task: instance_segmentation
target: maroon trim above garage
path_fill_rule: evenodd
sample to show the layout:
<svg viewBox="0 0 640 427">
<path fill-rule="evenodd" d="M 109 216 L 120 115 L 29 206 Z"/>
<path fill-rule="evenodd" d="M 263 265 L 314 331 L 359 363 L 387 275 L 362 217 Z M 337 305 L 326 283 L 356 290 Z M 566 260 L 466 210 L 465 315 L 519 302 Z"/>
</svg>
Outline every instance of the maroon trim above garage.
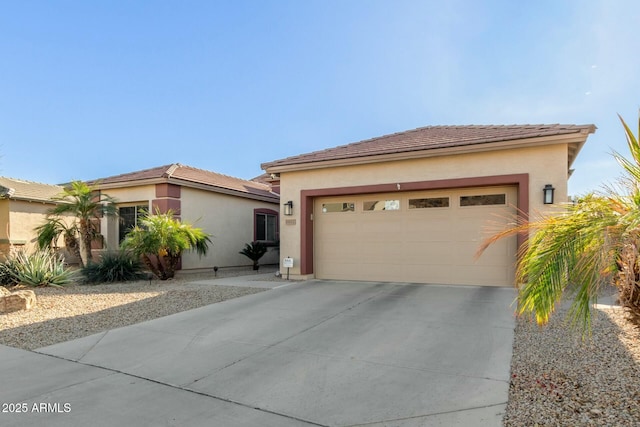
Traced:
<svg viewBox="0 0 640 427">
<path fill-rule="evenodd" d="M 527 219 L 529 214 L 529 174 L 513 174 L 509 175 L 501 175 L 465 178 L 410 182 L 403 182 L 371 185 L 329 188 L 301 190 L 301 237 L 300 274 L 305 275 L 314 274 L 313 257 L 314 238 L 312 216 L 315 197 L 351 195 L 375 193 L 385 193 L 463 188 L 493 186 L 516 185 L 518 190 L 517 205 L 518 216 L 522 219 Z M 517 242 L 518 248 L 525 242 L 525 235 L 518 235 Z"/>
</svg>

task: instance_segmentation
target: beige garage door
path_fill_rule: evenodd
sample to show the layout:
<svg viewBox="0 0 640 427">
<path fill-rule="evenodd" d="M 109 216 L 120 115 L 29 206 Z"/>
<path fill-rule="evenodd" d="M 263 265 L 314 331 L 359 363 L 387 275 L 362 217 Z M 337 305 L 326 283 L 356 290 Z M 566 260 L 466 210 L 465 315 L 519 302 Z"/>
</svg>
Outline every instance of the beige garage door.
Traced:
<svg viewBox="0 0 640 427">
<path fill-rule="evenodd" d="M 505 239 L 492 246 L 477 261 L 474 256 L 482 240 L 503 227 L 515 214 L 517 191 L 516 187 L 490 187 L 441 191 L 381 194 L 317 198 L 314 205 L 314 268 L 316 277 L 326 279 L 504 286 L 513 284 L 516 255 L 516 237 Z"/>
</svg>

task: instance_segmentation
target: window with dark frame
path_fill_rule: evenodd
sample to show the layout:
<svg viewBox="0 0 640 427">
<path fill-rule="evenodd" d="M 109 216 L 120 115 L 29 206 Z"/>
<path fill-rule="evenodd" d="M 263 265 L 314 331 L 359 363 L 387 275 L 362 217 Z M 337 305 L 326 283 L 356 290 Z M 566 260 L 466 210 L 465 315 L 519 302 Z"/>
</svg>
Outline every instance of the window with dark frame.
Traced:
<svg viewBox="0 0 640 427">
<path fill-rule="evenodd" d="M 277 242 L 277 234 L 278 218 L 277 214 L 268 213 L 262 212 L 256 212 L 255 217 L 255 240 L 263 242 Z"/>
<path fill-rule="evenodd" d="M 139 224 L 140 219 L 146 215 L 148 211 L 148 205 L 137 205 L 135 206 L 127 206 L 119 207 L 118 214 L 119 212 L 119 242 L 123 241 L 127 233 L 132 230 L 135 226 Z"/>
</svg>

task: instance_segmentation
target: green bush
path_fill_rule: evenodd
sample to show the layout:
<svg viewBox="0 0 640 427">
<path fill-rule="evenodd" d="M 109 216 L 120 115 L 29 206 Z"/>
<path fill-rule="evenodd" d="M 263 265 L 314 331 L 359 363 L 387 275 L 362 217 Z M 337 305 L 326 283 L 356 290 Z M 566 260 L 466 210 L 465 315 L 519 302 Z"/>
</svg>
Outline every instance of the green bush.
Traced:
<svg viewBox="0 0 640 427">
<path fill-rule="evenodd" d="M 254 241 L 249 244 L 245 244 L 245 246 L 243 250 L 238 253 L 244 255 L 253 261 L 253 269 L 258 271 L 259 267 L 259 261 L 267 252 L 267 246 L 263 243 L 258 241 Z"/>
<path fill-rule="evenodd" d="M 39 250 L 31 254 L 20 252 L 15 256 L 16 266 L 15 277 L 19 283 L 29 286 L 43 286 L 62 287 L 72 282 L 74 275 L 72 271 L 65 268 L 63 257 L 55 254 L 48 250 Z"/>
<path fill-rule="evenodd" d="M 14 256 L 8 258 L 5 262 L 0 263 L 0 286 L 16 286 L 19 282 L 16 275 L 17 273 L 17 266 L 18 264 Z"/>
<path fill-rule="evenodd" d="M 85 283 L 107 283 L 128 281 L 144 279 L 146 275 L 143 271 L 143 265 L 139 258 L 125 251 L 120 251 L 116 252 L 108 252 L 103 254 L 100 262 L 94 263 L 90 263 L 81 270 Z"/>
</svg>

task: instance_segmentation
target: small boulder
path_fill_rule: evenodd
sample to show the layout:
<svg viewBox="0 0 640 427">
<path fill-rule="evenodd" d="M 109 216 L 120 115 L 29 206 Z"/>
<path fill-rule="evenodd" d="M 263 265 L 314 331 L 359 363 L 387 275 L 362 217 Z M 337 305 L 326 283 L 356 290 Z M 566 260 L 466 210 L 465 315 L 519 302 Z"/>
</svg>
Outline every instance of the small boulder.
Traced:
<svg viewBox="0 0 640 427">
<path fill-rule="evenodd" d="M 20 290 L 6 295 L 0 296 L 0 312 L 5 313 L 13 312 L 21 310 L 28 310 L 36 306 L 36 295 L 34 291 L 30 290 Z"/>
</svg>

